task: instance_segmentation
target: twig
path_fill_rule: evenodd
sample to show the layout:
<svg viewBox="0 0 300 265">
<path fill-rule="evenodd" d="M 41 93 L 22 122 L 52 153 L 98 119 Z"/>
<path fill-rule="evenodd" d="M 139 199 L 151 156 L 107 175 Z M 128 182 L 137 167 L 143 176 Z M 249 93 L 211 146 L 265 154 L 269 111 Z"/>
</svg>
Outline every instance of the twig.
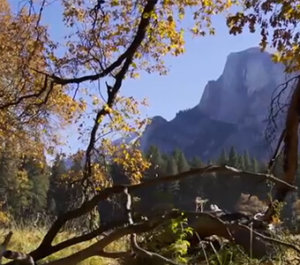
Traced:
<svg viewBox="0 0 300 265">
<path fill-rule="evenodd" d="M 209 262 L 207 254 L 203 243 L 197 231 L 195 231 L 195 234 L 199 241 L 199 245 L 201 246 L 205 259 L 205 260 L 207 264 L 208 265 L 209 265 Z"/>
<path fill-rule="evenodd" d="M 103 238 L 88 247 L 69 256 L 44 264 L 47 265 L 71 265 L 76 264 L 90 257 L 100 255 L 103 250 L 106 246 L 124 236 L 134 233 L 138 234 L 148 232 L 161 225 L 168 220 L 181 216 L 181 213 L 177 211 L 172 212 L 165 215 L 156 217 L 151 220 L 143 222 L 138 224 L 130 225 L 117 229 L 108 234 Z"/>
<path fill-rule="evenodd" d="M 152 259 L 156 259 L 173 265 L 179 265 L 179 264 L 157 253 L 149 251 L 139 246 L 138 242 L 137 241 L 137 237 L 136 233 L 132 233 L 130 236 L 131 246 L 135 253 L 148 257 Z M 128 216 L 128 220 L 129 224 L 134 225 L 134 223 L 132 213 L 132 199 L 130 194 L 127 187 L 126 189 L 125 187 L 124 192 L 127 198 L 126 207 L 127 214 Z"/>
<path fill-rule="evenodd" d="M 272 238 L 268 236 L 262 234 L 254 230 L 251 231 L 251 230 L 252 229 L 245 225 L 240 225 L 240 226 L 245 228 L 250 231 L 249 232 L 258 237 L 266 241 L 278 244 L 294 250 L 298 253 L 300 254 L 300 248 L 295 245 L 296 244 L 289 243 L 278 239 Z"/>
</svg>

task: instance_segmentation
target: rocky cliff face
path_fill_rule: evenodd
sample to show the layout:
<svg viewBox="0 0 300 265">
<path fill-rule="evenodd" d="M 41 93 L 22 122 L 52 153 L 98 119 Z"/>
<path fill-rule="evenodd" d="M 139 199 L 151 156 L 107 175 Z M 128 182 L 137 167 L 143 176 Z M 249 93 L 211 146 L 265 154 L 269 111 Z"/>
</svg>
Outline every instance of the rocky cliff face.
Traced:
<svg viewBox="0 0 300 265">
<path fill-rule="evenodd" d="M 204 92 L 199 104 L 190 110 L 179 112 L 174 119 L 169 122 L 160 117 L 155 117 L 152 123 L 146 130 L 142 139 L 142 148 L 146 149 L 152 144 L 157 145 L 162 151 L 169 152 L 178 147 L 182 149 L 188 157 L 199 156 L 204 159 L 216 158 L 223 148 L 227 149 L 234 145 L 240 151 L 246 150 L 260 158 L 267 156 L 264 136 L 265 120 L 267 116 L 272 92 L 277 85 L 283 82 L 285 77 L 283 66 L 272 62 L 269 54 L 260 52 L 259 48 L 251 48 L 244 51 L 230 54 L 227 59 L 222 75 L 215 81 L 209 81 L 205 88 Z"/>
<path fill-rule="evenodd" d="M 210 81 L 205 88 L 203 95 L 198 106 L 198 108 L 210 118 L 226 122 L 237 124 L 246 122 L 248 124 L 254 117 L 256 122 L 265 116 L 273 89 L 284 80 L 284 70 L 283 65 L 272 63 L 269 53 L 263 53 L 257 48 L 251 48 L 237 53 L 233 53 L 229 55 L 223 72 L 219 79 L 215 81 Z"/>
</svg>

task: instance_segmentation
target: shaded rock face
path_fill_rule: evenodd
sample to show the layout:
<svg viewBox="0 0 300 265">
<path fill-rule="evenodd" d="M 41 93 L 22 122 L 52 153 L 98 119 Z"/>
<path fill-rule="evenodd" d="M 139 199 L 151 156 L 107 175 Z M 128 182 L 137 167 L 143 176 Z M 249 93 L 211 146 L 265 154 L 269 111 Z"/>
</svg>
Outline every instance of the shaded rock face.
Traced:
<svg viewBox="0 0 300 265">
<path fill-rule="evenodd" d="M 268 155 L 267 148 L 267 144 L 264 138 L 264 132 L 266 124 L 266 120 L 273 90 L 285 80 L 284 65 L 272 63 L 269 53 L 261 52 L 259 48 L 251 48 L 244 51 L 230 54 L 227 59 L 222 75 L 215 81 L 209 81 L 205 88 L 199 104 L 193 108 L 185 111 L 180 111 L 173 120 L 167 121 L 160 117 L 155 117 L 152 122 L 145 131 L 141 141 L 143 150 L 147 150 L 151 144 L 157 145 L 163 152 L 170 152 L 177 148 L 182 149 L 187 157 L 199 156 L 203 159 L 213 159 L 217 157 L 223 148 L 228 149 L 234 145 L 239 152 L 247 150 L 258 158 L 264 158 Z"/>
<path fill-rule="evenodd" d="M 229 54 L 223 73 L 217 81 L 210 81 L 205 88 L 203 95 L 198 106 L 198 108 L 210 118 L 226 122 L 237 124 L 246 122 L 248 124 L 259 121 L 265 117 L 269 105 L 272 92 L 276 86 L 284 81 L 284 70 L 283 65 L 272 63 L 269 53 L 263 53 L 257 48 L 252 48 L 245 51 Z"/>
</svg>

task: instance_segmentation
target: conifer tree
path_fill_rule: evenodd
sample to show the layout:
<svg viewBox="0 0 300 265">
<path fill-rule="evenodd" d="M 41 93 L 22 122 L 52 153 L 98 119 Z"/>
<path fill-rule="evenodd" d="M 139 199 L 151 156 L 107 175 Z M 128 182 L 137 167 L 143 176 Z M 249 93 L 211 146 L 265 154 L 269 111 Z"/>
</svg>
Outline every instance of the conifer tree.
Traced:
<svg viewBox="0 0 300 265">
<path fill-rule="evenodd" d="M 248 151 L 245 151 L 243 155 L 244 161 L 244 166 L 246 171 L 251 171 L 251 159 Z"/>
<path fill-rule="evenodd" d="M 183 152 L 179 149 L 175 149 L 173 153 L 173 157 L 175 160 L 177 164 L 179 174 L 181 172 L 187 171 L 191 168 L 190 167 Z"/>
<path fill-rule="evenodd" d="M 259 170 L 259 165 L 257 159 L 253 157 L 251 160 L 251 165 L 253 173 L 254 172 L 258 172 Z"/>
<path fill-rule="evenodd" d="M 167 171 L 166 169 L 167 175 L 174 175 L 178 173 L 179 172 L 178 167 L 178 166 L 175 159 L 173 158 L 175 157 L 170 156 L 169 158 L 168 156 L 167 165 Z"/>
<path fill-rule="evenodd" d="M 1 201 L 5 203 L 4 208 L 15 218 L 23 219 L 29 208 L 30 204 L 30 197 L 32 194 L 30 193 L 31 185 L 28 176 L 27 172 L 22 167 L 22 161 L 16 149 L 19 147 L 13 146 L 14 145 L 10 142 L 4 144 L 1 154 L 0 163 L 0 183 L 1 187 L 0 191 Z"/>
<path fill-rule="evenodd" d="M 197 168 L 202 166 L 203 164 L 200 158 L 196 156 L 196 157 L 193 158 L 189 163 L 190 167 L 193 168 Z"/>
<path fill-rule="evenodd" d="M 51 169 L 51 173 L 49 181 L 49 189 L 47 197 L 48 203 L 48 205 L 49 209 L 51 205 L 52 214 L 56 215 L 60 215 L 68 209 L 67 195 L 67 191 L 63 182 L 63 177 L 67 172 L 67 170 L 64 159 L 64 155 L 60 154 L 58 154 L 55 159 L 53 165 Z"/>
<path fill-rule="evenodd" d="M 242 170 L 245 170 L 245 162 L 244 157 L 245 156 L 241 155 L 236 156 L 238 157 L 238 162 L 236 166 L 238 168 Z"/>
<path fill-rule="evenodd" d="M 167 175 L 174 175 L 178 173 L 179 173 L 178 166 L 176 162 L 174 157 L 172 156 L 171 155 L 168 159 L 167 164 Z M 166 184 L 166 187 L 167 191 L 174 195 L 180 190 L 180 186 L 178 181 L 174 181 L 174 182 Z"/>
<path fill-rule="evenodd" d="M 232 146 L 230 149 L 228 157 L 228 165 L 233 167 L 237 167 L 239 162 L 238 157 L 238 155 L 235 148 Z"/>
<path fill-rule="evenodd" d="M 47 194 L 49 187 L 49 181 L 48 168 L 45 166 L 46 162 L 44 156 L 44 163 L 40 163 L 35 159 L 29 158 L 24 161 L 24 169 L 26 170 L 30 184 L 31 189 L 30 190 L 30 214 L 34 215 L 38 212 L 45 211 L 47 204 Z"/>
<path fill-rule="evenodd" d="M 153 145 L 151 145 L 147 153 L 146 152 L 146 156 L 151 162 L 151 166 L 149 170 L 148 171 L 148 175 L 150 175 L 150 177 L 154 177 L 161 176 L 164 174 L 166 166 L 165 160 L 164 160 L 162 155 L 160 151 L 157 146 Z"/>
<path fill-rule="evenodd" d="M 228 156 L 226 151 L 223 147 L 221 154 L 220 152 L 220 155 L 218 159 L 218 164 L 221 165 L 226 165 L 228 162 Z"/>
</svg>

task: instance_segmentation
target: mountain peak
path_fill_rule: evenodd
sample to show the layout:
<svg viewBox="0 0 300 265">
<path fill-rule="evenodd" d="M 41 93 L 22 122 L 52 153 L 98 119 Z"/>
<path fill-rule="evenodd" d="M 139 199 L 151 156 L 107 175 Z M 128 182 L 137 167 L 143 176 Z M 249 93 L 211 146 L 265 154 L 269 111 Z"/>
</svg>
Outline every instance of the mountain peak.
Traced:
<svg viewBox="0 0 300 265">
<path fill-rule="evenodd" d="M 270 54 L 266 52 L 261 52 L 259 48 L 255 47 L 239 52 L 235 52 L 230 54 L 227 59 L 222 75 L 216 80 L 209 81 L 206 86 L 202 97 L 199 104 L 193 108 L 184 111 L 180 111 L 173 120 L 167 121 L 160 117 L 155 117 L 150 125 L 146 129 L 142 138 L 142 147 L 145 151 L 149 146 L 153 144 L 158 146 L 162 152 L 172 152 L 175 148 L 179 148 L 184 152 L 187 157 L 199 156 L 203 159 L 213 159 L 217 157 L 223 148 L 228 150 L 231 146 L 235 146 L 237 150 L 242 152 L 248 150 L 250 154 L 258 158 L 262 158 L 266 156 L 266 149 L 267 145 L 264 136 L 264 130 L 265 126 L 264 121 L 267 116 L 272 92 L 277 85 L 283 82 L 285 77 L 283 65 L 272 62 Z"/>
<path fill-rule="evenodd" d="M 282 64 L 276 64 L 272 61 L 269 52 L 261 52 L 260 48 L 255 47 L 239 52 L 232 53 L 228 56 L 222 75 L 215 81 L 209 81 L 206 87 L 205 87 L 203 95 L 198 106 L 199 109 L 205 113 L 211 118 L 232 123 L 238 123 L 245 113 L 250 111 L 254 115 L 262 112 L 262 108 L 250 110 L 255 100 L 264 100 L 269 99 L 274 88 L 284 80 L 284 68 Z M 257 105 L 265 107 L 265 101 Z M 257 99 L 257 94 L 260 94 L 261 99 Z"/>
</svg>

